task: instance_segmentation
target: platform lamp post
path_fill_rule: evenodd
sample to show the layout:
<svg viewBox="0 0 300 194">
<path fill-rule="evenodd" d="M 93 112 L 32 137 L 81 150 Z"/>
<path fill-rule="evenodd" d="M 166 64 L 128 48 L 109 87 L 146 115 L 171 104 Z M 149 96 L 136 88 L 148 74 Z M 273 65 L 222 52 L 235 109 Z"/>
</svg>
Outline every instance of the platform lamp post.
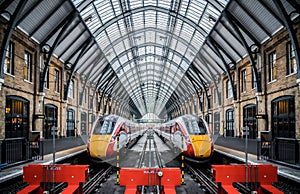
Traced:
<svg viewBox="0 0 300 194">
<path fill-rule="evenodd" d="M 120 183 L 120 166 L 119 162 L 120 158 L 120 134 L 118 133 L 116 137 L 117 139 L 117 143 L 116 141 L 117 145 L 117 151 L 116 149 L 117 154 L 116 163 L 116 185 L 119 185 Z"/>
<path fill-rule="evenodd" d="M 246 183 L 246 188 L 248 188 L 248 139 L 249 131 L 249 127 L 247 124 L 244 128 L 245 134 L 245 171 L 246 169 L 245 173 Z"/>
<path fill-rule="evenodd" d="M 52 187 L 54 190 L 55 186 L 55 133 L 56 129 L 55 125 L 55 121 L 54 121 L 53 125 L 54 124 L 51 129 L 52 133 L 53 143 L 53 159 L 52 168 L 53 178 Z M 53 115 L 54 114 L 53 118 L 56 118 L 55 111 L 54 111 Z"/>
<path fill-rule="evenodd" d="M 185 184 L 184 173 L 184 167 L 185 169 L 184 160 L 184 135 L 185 134 L 181 133 L 181 145 L 182 143 L 181 147 L 182 145 L 181 152 L 181 184 L 183 185 Z"/>
</svg>

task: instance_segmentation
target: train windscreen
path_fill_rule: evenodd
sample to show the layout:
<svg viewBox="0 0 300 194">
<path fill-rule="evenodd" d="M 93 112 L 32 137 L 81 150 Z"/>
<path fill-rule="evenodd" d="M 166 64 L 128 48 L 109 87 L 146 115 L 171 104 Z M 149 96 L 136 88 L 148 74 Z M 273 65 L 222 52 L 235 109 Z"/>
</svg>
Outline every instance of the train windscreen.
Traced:
<svg viewBox="0 0 300 194">
<path fill-rule="evenodd" d="M 115 124 L 116 123 L 109 120 L 99 120 L 96 124 L 95 128 L 94 129 L 93 134 L 105 135 L 106 134 L 112 134 Z"/>
<path fill-rule="evenodd" d="M 200 132 L 200 134 L 207 134 L 207 129 L 204 123 L 203 121 L 202 123 L 201 119 L 199 122 L 198 120 L 198 124 L 197 122 Z"/>
<path fill-rule="evenodd" d="M 186 123 L 187 129 L 189 133 L 189 134 L 194 135 L 202 135 L 207 133 L 207 131 L 203 122 L 198 122 L 195 120 L 190 120 L 186 121 Z"/>
</svg>

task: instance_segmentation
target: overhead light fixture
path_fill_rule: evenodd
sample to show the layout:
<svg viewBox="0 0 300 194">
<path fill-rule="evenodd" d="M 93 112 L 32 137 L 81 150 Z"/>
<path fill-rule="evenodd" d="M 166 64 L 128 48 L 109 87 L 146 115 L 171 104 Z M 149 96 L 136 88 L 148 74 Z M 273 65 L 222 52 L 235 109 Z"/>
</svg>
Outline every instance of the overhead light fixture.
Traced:
<svg viewBox="0 0 300 194">
<path fill-rule="evenodd" d="M 211 15 L 208 16 L 208 21 L 211 23 L 215 23 L 217 21 L 215 17 Z"/>
<path fill-rule="evenodd" d="M 66 63 L 65 65 L 65 69 L 71 69 L 72 64 L 70 63 Z"/>
<path fill-rule="evenodd" d="M 92 22 L 93 15 L 87 15 L 89 16 L 85 18 L 84 21 L 87 23 Z"/>
</svg>

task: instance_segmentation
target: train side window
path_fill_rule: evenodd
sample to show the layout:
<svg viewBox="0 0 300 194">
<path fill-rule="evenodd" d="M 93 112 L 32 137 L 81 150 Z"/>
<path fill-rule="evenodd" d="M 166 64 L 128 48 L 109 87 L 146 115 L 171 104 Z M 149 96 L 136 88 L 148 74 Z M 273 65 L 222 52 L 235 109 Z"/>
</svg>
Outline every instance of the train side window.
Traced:
<svg viewBox="0 0 300 194">
<path fill-rule="evenodd" d="M 196 121 L 193 121 L 189 122 L 189 124 L 190 128 L 189 126 L 190 130 L 190 132 L 189 130 L 190 134 L 192 134 L 196 135 L 200 134 L 200 131 L 198 125 Z"/>
<path fill-rule="evenodd" d="M 112 122 L 111 132 L 109 133 L 112 133 L 115 127 L 116 123 L 117 122 Z"/>
<path fill-rule="evenodd" d="M 106 120 L 105 120 L 103 124 L 101 129 L 100 134 L 107 134 L 107 132 L 111 123 L 110 121 Z"/>
<path fill-rule="evenodd" d="M 180 128 L 178 124 L 176 124 L 176 130 L 180 131 Z"/>
<path fill-rule="evenodd" d="M 200 130 L 200 134 L 206 134 L 207 132 L 205 125 L 203 122 L 198 122 L 198 126 Z"/>
<path fill-rule="evenodd" d="M 102 119 L 101 121 L 100 119 L 96 124 L 94 130 L 93 129 L 93 134 L 100 134 L 103 123 Z"/>
<path fill-rule="evenodd" d="M 115 122 L 109 122 L 109 125 L 107 129 L 106 134 L 112 134 L 115 124 Z"/>
</svg>

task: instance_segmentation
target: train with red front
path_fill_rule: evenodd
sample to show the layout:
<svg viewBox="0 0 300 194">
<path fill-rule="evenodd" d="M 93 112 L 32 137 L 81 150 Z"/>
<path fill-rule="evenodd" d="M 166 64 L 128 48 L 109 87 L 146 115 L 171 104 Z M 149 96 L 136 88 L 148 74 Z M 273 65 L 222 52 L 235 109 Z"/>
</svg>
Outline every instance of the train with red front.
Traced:
<svg viewBox="0 0 300 194">
<path fill-rule="evenodd" d="M 182 152 L 186 159 L 198 163 L 204 163 L 209 162 L 214 150 L 214 145 L 212 139 L 211 132 L 208 125 L 206 121 L 201 118 L 191 115 L 183 115 L 167 122 L 162 124 L 159 128 L 156 128 L 156 133 L 172 146 L 175 153 L 180 153 Z"/>
<path fill-rule="evenodd" d="M 125 152 L 129 145 L 134 143 L 144 134 L 146 130 L 142 128 L 139 124 L 117 115 L 108 115 L 103 117 L 98 117 L 90 131 L 87 146 L 87 150 L 90 157 L 94 162 L 100 162 L 114 160 L 116 155 L 117 151 Z"/>
</svg>

